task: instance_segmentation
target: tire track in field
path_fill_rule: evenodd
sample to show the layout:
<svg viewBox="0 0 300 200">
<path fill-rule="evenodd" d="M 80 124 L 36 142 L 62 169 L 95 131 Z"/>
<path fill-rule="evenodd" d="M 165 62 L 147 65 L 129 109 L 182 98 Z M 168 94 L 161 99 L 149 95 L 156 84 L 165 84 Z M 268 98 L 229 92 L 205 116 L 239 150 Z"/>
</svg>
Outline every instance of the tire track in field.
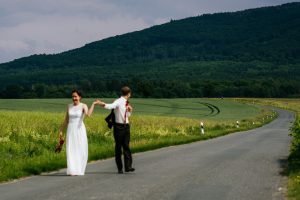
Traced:
<svg viewBox="0 0 300 200">
<path fill-rule="evenodd" d="M 204 110 L 207 108 L 201 108 L 185 107 L 178 107 L 180 106 L 176 107 L 175 106 L 159 105 L 155 104 L 139 103 L 133 103 L 136 105 L 144 105 L 152 107 L 160 107 L 174 109 L 172 108 L 187 110 Z"/>
<path fill-rule="evenodd" d="M 204 102 L 198 102 L 201 104 L 209 108 L 210 109 L 210 113 L 204 116 L 215 116 L 219 114 L 220 113 L 220 109 L 216 106 L 212 104 Z"/>
<path fill-rule="evenodd" d="M 187 115 L 206 116 L 215 116 L 219 114 L 221 112 L 219 108 L 216 106 L 210 103 L 204 102 L 199 102 L 197 103 L 202 104 L 206 108 L 185 107 L 181 107 L 177 104 L 165 105 L 161 105 L 146 103 L 135 103 L 133 104 L 139 105 L 143 105 L 151 107 L 168 108 L 171 110 L 169 111 L 163 112 L 160 114 L 167 114 L 165 115 L 172 114 L 180 114 Z M 177 110 L 197 110 L 202 111 L 207 110 L 207 108 L 209 109 L 209 113 L 203 114 L 181 113 L 177 113 Z M 146 113 L 156 113 L 158 112 L 152 111 L 138 110 L 135 112 Z"/>
</svg>

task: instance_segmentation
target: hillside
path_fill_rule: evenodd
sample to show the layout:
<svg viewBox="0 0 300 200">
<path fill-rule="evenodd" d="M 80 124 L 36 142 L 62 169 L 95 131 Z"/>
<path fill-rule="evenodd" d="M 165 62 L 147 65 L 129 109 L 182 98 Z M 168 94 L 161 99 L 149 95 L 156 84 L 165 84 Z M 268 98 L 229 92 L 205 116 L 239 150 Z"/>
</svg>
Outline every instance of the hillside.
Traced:
<svg viewBox="0 0 300 200">
<path fill-rule="evenodd" d="M 146 97 L 181 97 L 222 96 L 288 97 L 300 95 L 300 3 L 292 3 L 278 6 L 261 8 L 229 13 L 210 14 L 178 20 L 173 20 L 168 23 L 143 30 L 109 38 L 88 44 L 83 47 L 54 55 L 35 55 L 19 59 L 0 65 L 0 85 L 3 98 L 40 97 L 60 97 L 68 95 L 68 91 L 73 87 L 79 87 L 89 96 L 115 96 L 121 84 L 129 84 L 134 90 L 137 96 Z"/>
</svg>

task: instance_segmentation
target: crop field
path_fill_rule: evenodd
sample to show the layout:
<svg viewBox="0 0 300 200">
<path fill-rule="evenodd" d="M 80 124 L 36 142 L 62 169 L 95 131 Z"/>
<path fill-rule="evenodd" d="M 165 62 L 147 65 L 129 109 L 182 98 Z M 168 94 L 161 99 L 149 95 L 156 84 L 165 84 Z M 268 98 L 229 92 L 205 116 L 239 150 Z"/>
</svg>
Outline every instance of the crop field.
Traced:
<svg viewBox="0 0 300 200">
<path fill-rule="evenodd" d="M 234 132 L 251 129 L 262 125 L 272 120 L 275 116 L 274 112 L 259 107 L 238 102 L 230 101 L 223 99 L 132 99 L 130 102 L 134 108 L 134 112 L 131 118 L 131 147 L 133 152 L 139 152 L 174 145 L 213 138 Z M 58 138 L 58 129 L 63 121 L 66 110 L 66 104 L 71 103 L 71 99 L 26 99 L 28 100 L 0 99 L 0 181 L 6 181 L 34 174 L 55 170 L 66 167 L 66 161 L 65 148 L 58 154 L 53 152 Z M 114 143 L 112 135 L 112 130 L 107 127 L 104 120 L 109 111 L 96 106 L 95 114 L 90 118 L 85 119 L 87 130 L 89 146 L 89 161 L 94 160 L 102 159 L 114 156 Z M 200 121 L 204 122 L 205 134 L 200 134 Z M 83 99 L 83 103 L 91 104 L 92 99 Z M 111 102 L 113 99 L 102 99 L 106 102 Z M 238 119 L 239 127 L 235 126 Z"/>
<path fill-rule="evenodd" d="M 240 120 L 246 118 L 253 117 L 259 114 L 260 109 L 254 106 L 250 106 L 242 103 L 234 102 L 222 99 L 133 99 L 130 100 L 130 104 L 134 107 L 134 115 L 145 115 L 173 117 L 185 117 L 193 119 L 203 119 L 226 120 Z M 67 104 L 72 103 L 70 99 L 25 99 L 27 100 L 19 99 L 0 99 L 0 110 L 21 111 L 31 111 L 59 113 L 65 112 Z M 109 111 L 99 108 L 95 108 L 95 113 L 100 114 L 108 113 Z M 82 102 L 90 106 L 94 99 L 83 99 Z M 111 103 L 115 99 L 100 99 L 107 103 Z"/>
</svg>

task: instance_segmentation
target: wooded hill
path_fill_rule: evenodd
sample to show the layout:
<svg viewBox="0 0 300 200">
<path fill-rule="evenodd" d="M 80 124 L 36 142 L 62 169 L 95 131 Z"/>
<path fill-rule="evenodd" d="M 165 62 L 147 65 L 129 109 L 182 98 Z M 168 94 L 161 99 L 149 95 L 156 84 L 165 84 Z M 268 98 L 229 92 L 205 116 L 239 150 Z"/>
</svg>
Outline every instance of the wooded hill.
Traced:
<svg viewBox="0 0 300 200">
<path fill-rule="evenodd" d="M 168 23 L 152 27 L 147 29 L 113 37 L 87 44 L 80 48 L 53 55 L 34 55 L 9 62 L 0 65 L 0 87 L 2 98 L 65 97 L 69 96 L 70 90 L 75 87 L 83 90 L 85 96 L 116 96 L 121 86 L 127 84 L 132 87 L 136 97 L 214 97 L 222 96 L 271 97 L 285 97 L 300 96 L 300 3 L 290 3 L 279 6 L 259 8 L 236 12 L 228 13 L 207 14 L 180 20 L 172 20 Z"/>
</svg>

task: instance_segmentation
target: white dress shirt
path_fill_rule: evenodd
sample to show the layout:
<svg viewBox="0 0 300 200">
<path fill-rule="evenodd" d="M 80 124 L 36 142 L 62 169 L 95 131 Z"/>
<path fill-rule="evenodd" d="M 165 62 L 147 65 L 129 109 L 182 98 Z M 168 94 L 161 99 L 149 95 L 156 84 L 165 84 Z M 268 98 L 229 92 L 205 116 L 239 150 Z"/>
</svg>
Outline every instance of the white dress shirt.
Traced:
<svg viewBox="0 0 300 200">
<path fill-rule="evenodd" d="M 127 125 L 129 122 L 129 118 L 131 114 L 131 112 L 128 112 L 126 106 L 126 101 L 127 101 L 124 97 L 120 97 L 120 98 L 115 100 L 112 104 L 105 104 L 104 107 L 106 109 L 114 109 L 116 123 L 124 124 L 124 121 Z M 126 122 L 125 119 L 125 111 L 126 113 Z"/>
</svg>

